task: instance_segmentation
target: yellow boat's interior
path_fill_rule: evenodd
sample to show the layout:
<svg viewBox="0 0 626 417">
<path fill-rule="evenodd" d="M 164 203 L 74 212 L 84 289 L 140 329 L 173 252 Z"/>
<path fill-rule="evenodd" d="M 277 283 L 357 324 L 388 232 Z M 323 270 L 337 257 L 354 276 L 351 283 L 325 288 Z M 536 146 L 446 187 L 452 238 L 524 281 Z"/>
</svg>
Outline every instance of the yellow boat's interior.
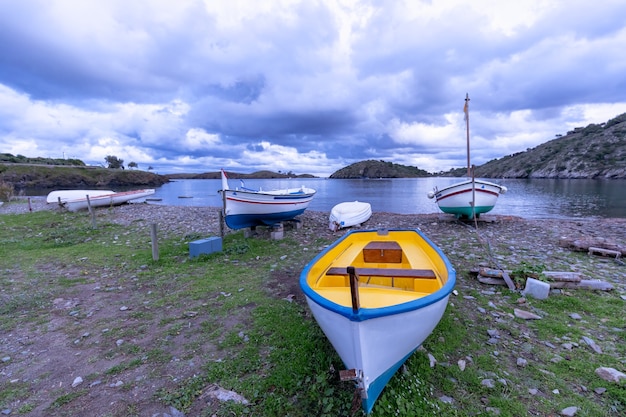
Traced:
<svg viewBox="0 0 626 417">
<path fill-rule="evenodd" d="M 355 239 L 329 251 L 325 257 L 319 260 L 316 268 L 312 268 L 309 280 L 311 287 L 322 296 L 333 302 L 348 307 L 352 305 L 353 299 L 350 288 L 350 273 L 348 267 L 354 267 L 353 273 L 357 276 L 359 305 L 364 308 L 377 308 L 399 304 L 421 298 L 438 290 L 444 285 L 447 278 L 437 261 L 439 257 L 430 245 L 415 240 L 415 236 L 386 236 L 382 239 L 372 240 Z"/>
</svg>

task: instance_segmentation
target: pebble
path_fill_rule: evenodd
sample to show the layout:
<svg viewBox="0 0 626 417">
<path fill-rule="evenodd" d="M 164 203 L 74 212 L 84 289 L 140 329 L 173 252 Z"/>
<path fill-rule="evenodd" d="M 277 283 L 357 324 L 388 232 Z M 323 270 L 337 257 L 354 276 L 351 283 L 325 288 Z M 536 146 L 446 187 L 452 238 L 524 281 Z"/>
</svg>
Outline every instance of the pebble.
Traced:
<svg viewBox="0 0 626 417">
<path fill-rule="evenodd" d="M 488 388 L 494 388 L 495 384 L 493 379 L 483 379 L 480 384 Z"/>
</svg>

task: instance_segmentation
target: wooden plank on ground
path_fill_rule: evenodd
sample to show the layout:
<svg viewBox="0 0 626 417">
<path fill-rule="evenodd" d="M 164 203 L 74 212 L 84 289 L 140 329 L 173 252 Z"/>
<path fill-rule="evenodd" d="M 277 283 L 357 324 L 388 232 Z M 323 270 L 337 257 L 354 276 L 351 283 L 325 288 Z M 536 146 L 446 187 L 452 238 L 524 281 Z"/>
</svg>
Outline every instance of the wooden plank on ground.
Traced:
<svg viewBox="0 0 626 417">
<path fill-rule="evenodd" d="M 503 270 L 503 278 L 506 283 L 508 288 L 513 291 L 516 290 L 516 286 L 515 285 L 511 279 L 508 273 L 508 272 Z"/>
<path fill-rule="evenodd" d="M 621 252 L 619 251 L 608 249 L 597 247 L 593 247 L 591 245 L 588 249 L 588 253 L 591 255 L 595 254 L 599 254 L 605 256 L 611 256 L 616 258 L 616 259 L 620 257 L 621 256 Z"/>
</svg>

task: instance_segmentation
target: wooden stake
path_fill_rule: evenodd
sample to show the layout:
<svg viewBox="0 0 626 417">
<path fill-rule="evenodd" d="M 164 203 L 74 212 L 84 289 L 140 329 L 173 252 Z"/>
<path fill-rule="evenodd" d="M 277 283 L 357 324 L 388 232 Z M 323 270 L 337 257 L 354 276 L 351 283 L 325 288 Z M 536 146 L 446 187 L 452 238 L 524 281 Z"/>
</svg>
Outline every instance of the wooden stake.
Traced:
<svg viewBox="0 0 626 417">
<path fill-rule="evenodd" d="M 151 227 L 151 232 L 152 252 L 152 256 L 155 261 L 159 260 L 158 238 L 157 235 L 157 224 L 152 222 Z"/>
</svg>

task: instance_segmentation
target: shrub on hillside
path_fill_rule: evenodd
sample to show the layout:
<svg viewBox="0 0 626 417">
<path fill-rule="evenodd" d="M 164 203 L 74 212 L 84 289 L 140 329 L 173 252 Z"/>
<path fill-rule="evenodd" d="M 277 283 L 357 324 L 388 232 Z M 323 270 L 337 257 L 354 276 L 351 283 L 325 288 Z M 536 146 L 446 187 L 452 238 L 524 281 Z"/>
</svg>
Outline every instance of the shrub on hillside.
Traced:
<svg viewBox="0 0 626 417">
<path fill-rule="evenodd" d="M 14 194 L 14 189 L 13 184 L 6 182 L 0 180 L 0 201 L 7 202 L 11 200 L 13 198 Z"/>
</svg>

